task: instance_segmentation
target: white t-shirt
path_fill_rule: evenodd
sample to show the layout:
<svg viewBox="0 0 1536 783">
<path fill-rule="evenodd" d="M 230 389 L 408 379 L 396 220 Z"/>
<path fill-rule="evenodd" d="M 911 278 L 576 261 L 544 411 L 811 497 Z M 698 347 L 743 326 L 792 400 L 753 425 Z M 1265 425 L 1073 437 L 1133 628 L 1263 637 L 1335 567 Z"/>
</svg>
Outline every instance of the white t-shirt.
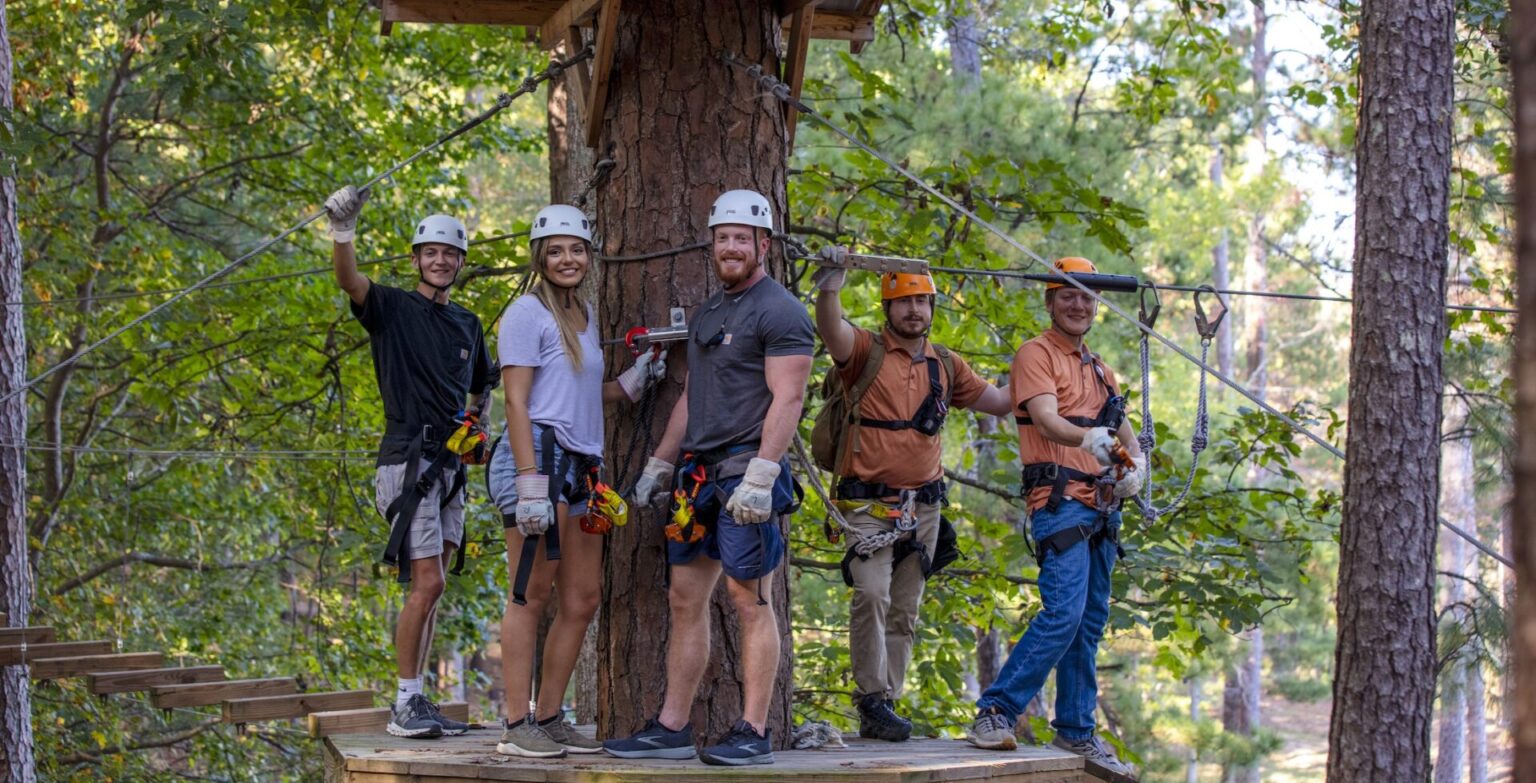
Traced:
<svg viewBox="0 0 1536 783">
<path fill-rule="evenodd" d="M 602 455 L 604 435 L 602 391 L 604 379 L 604 362 L 594 317 L 589 305 L 587 329 L 580 335 L 582 367 L 579 372 L 573 369 L 564 349 L 558 325 L 553 316 L 534 295 L 519 296 L 505 311 L 499 324 L 497 350 L 501 367 L 516 366 L 536 368 L 529 396 L 528 404 L 531 421 L 555 429 L 557 442 L 566 450 L 590 456 Z"/>
</svg>

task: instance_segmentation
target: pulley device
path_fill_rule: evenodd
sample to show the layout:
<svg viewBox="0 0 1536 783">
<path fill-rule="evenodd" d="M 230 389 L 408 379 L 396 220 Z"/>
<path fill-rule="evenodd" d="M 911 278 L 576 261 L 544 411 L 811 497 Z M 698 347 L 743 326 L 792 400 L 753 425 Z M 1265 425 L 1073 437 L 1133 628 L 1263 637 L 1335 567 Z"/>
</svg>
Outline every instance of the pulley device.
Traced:
<svg viewBox="0 0 1536 783">
<path fill-rule="evenodd" d="M 624 338 L 625 345 L 634 356 L 638 357 L 643 350 L 650 349 L 659 356 L 666 344 L 687 340 L 688 328 L 685 311 L 682 307 L 672 307 L 669 312 L 670 324 L 664 327 L 655 327 L 637 326 L 627 331 Z"/>
</svg>

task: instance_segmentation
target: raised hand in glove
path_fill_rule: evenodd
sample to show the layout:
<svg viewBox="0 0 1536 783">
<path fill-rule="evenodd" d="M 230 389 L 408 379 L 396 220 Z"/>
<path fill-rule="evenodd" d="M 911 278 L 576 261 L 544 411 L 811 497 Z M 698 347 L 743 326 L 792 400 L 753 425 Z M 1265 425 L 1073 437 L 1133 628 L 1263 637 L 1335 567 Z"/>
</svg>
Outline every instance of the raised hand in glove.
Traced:
<svg viewBox="0 0 1536 783">
<path fill-rule="evenodd" d="M 1120 499 L 1128 498 L 1137 494 L 1144 484 L 1146 477 L 1145 456 L 1139 462 L 1135 462 L 1126 468 L 1124 474 L 1118 478 L 1113 490 L 1114 497 Z"/>
<path fill-rule="evenodd" d="M 1111 467 L 1117 464 L 1114 455 L 1116 439 L 1114 432 L 1106 427 L 1096 427 L 1088 430 L 1080 447 L 1092 456 L 1102 466 L 1106 468 Z"/>
<path fill-rule="evenodd" d="M 369 191 L 365 190 L 360 191 L 353 186 L 349 185 L 336 191 L 325 201 L 325 208 L 330 219 L 333 240 L 338 243 L 350 243 L 355 239 L 356 225 L 363 205 L 369 198 Z"/>
<path fill-rule="evenodd" d="M 541 536 L 555 521 L 555 512 L 549 498 L 549 477 L 535 473 L 517 475 L 515 484 L 518 500 L 515 512 L 516 523 L 519 531 L 525 537 Z"/>
<path fill-rule="evenodd" d="M 781 464 L 758 458 L 752 458 L 741 482 L 726 502 L 725 508 L 739 524 L 758 524 L 768 521 L 773 515 L 773 486 L 781 471 Z"/>
<path fill-rule="evenodd" d="M 658 500 L 660 495 L 671 489 L 671 479 L 675 469 L 674 465 L 652 455 L 648 461 L 633 490 L 634 501 L 639 505 L 652 505 Z"/>
<path fill-rule="evenodd" d="M 847 272 L 846 268 L 826 266 L 820 268 L 813 276 L 812 281 L 819 291 L 828 292 L 838 292 L 845 286 Z"/>
<path fill-rule="evenodd" d="M 664 354 L 653 350 L 646 350 L 640 354 L 633 365 L 619 375 L 617 381 L 629 399 L 635 401 L 652 385 L 666 374 L 666 363 Z"/>
</svg>

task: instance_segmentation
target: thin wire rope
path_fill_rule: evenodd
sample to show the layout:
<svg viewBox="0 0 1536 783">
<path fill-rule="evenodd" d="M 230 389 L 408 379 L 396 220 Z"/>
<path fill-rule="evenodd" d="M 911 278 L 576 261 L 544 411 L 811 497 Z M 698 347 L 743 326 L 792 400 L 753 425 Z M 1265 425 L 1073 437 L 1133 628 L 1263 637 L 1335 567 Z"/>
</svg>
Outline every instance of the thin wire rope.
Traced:
<svg viewBox="0 0 1536 783">
<path fill-rule="evenodd" d="M 183 458 L 228 458 L 318 460 L 333 460 L 339 457 L 372 455 L 372 450 L 197 450 L 122 448 L 60 444 L 49 442 L 12 441 L 0 443 L 0 447 L 24 449 L 28 451 L 92 454 L 106 454 L 134 457 Z"/>
<path fill-rule="evenodd" d="M 315 222 L 328 213 L 323 208 L 303 219 L 180 292 L 40 373 L 0 398 L 0 404 L 20 395 L 57 371 L 73 365 L 92 352 L 198 290 L 222 278 L 274 245 Z M 501 93 L 491 107 L 428 144 L 383 172 L 365 181 L 357 190 L 363 191 L 383 181 L 422 157 L 490 119 L 508 107 L 514 100 L 535 90 L 540 84 L 551 79 L 569 66 L 592 56 L 590 47 L 564 61 L 555 60 L 541 72 L 524 78 L 519 87 L 511 93 Z"/>
<path fill-rule="evenodd" d="M 952 209 L 993 234 L 1050 273 L 1055 271 L 1047 261 L 1009 234 L 936 188 L 895 160 L 833 123 L 792 93 L 784 83 L 757 64 L 747 65 L 726 52 L 721 59 L 728 64 L 742 69 L 769 92 L 781 101 L 808 115 L 834 133 L 883 163 Z M 1147 336 L 1158 341 L 1191 363 L 1202 368 L 1238 393 L 1342 461 L 1346 456 L 1342 450 L 1267 402 L 1249 389 L 1215 368 L 1201 361 L 1184 348 L 1154 329 L 1145 325 L 1117 305 L 1068 275 L 1063 275 L 1062 280 L 1130 323 Z M 1510 568 L 1513 563 L 1469 533 L 1437 515 L 1439 523 L 1469 542 L 1484 553 Z"/>
</svg>

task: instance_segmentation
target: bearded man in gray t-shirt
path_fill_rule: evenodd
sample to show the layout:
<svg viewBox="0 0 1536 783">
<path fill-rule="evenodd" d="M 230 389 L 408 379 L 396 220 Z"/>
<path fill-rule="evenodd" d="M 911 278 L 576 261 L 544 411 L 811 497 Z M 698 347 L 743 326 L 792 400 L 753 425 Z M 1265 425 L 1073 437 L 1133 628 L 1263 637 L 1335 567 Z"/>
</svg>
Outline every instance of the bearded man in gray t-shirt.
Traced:
<svg viewBox="0 0 1536 783">
<path fill-rule="evenodd" d="M 689 717 L 710 647 L 709 599 L 723 570 L 742 630 L 743 716 L 726 736 L 700 753 L 704 763 L 730 766 L 773 763 L 767 716 L 779 659 L 779 632 L 770 598 L 771 581 L 784 557 L 786 536 L 780 518 L 795 505 L 793 481 L 785 454 L 797 427 L 812 361 L 814 330 L 805 306 L 763 270 L 774 224 L 768 199 L 755 191 L 735 190 L 720 195 L 710 213 L 715 273 L 725 289 L 701 305 L 690 321 L 685 390 L 675 407 L 659 445 L 635 487 L 636 502 L 651 503 L 676 485 L 683 497 L 668 529 L 670 633 L 665 700 L 660 714 L 632 737 L 604 742 L 606 752 L 624 758 L 691 758 L 696 754 Z"/>
</svg>

